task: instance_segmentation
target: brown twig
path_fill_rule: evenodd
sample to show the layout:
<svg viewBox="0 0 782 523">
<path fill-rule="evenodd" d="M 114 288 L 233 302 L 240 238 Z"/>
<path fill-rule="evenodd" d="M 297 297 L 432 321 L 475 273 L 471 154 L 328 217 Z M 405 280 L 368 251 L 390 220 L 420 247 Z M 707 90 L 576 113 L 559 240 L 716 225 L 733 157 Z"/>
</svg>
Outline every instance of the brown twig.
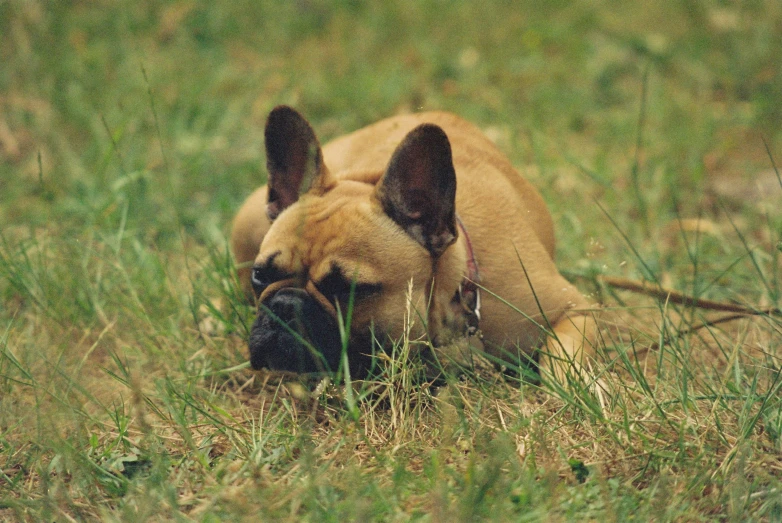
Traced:
<svg viewBox="0 0 782 523">
<path fill-rule="evenodd" d="M 747 306 L 692 297 L 675 290 L 665 288 L 651 282 L 632 280 L 620 277 L 602 275 L 597 277 L 598 281 L 608 286 L 651 296 L 659 300 L 703 309 L 737 313 L 736 318 L 746 315 L 782 315 L 782 311 L 775 307 L 760 309 Z"/>
<path fill-rule="evenodd" d="M 688 335 L 696 332 L 704 328 L 709 327 L 747 317 L 748 314 L 740 313 L 726 315 L 712 320 L 703 321 L 703 322 L 699 324 L 677 332 L 673 335 L 664 340 L 663 344 L 666 344 L 670 342 L 674 339 L 681 339 Z M 645 349 L 651 351 L 657 350 L 661 347 L 661 342 L 655 342 Z"/>
<path fill-rule="evenodd" d="M 692 297 L 675 290 L 665 288 L 659 285 L 644 281 L 632 280 L 620 277 L 602 275 L 597 277 L 598 282 L 611 287 L 647 295 L 662 301 L 709 310 L 734 313 L 708 320 L 680 331 L 674 336 L 667 339 L 662 343 L 667 343 L 676 338 L 681 338 L 705 328 L 750 316 L 765 315 L 781 315 L 782 313 L 779 308 L 772 307 L 763 309 L 753 308 L 746 306 Z M 650 346 L 644 350 L 656 350 L 660 348 L 660 342 L 655 342 Z"/>
</svg>

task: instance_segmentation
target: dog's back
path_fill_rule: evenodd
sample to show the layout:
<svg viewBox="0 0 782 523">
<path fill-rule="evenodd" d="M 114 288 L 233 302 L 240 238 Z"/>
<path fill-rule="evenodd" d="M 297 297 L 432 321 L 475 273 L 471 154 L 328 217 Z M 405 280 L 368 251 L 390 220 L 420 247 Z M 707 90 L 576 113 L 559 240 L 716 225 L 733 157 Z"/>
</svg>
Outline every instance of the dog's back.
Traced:
<svg viewBox="0 0 782 523">
<path fill-rule="evenodd" d="M 503 206 L 505 211 L 523 212 L 526 218 L 527 225 L 553 259 L 555 247 L 553 224 L 545 203 L 535 188 L 518 173 L 499 149 L 473 124 L 451 113 L 433 111 L 391 117 L 333 140 L 323 147 L 324 162 L 335 178 L 359 180 L 375 184 L 380 180 L 393 152 L 407 134 L 421 123 L 434 123 L 445 131 L 450 141 L 457 178 L 457 210 L 467 222 L 471 221 L 469 209 L 460 209 L 464 193 L 491 191 L 487 196 L 494 203 L 501 194 L 507 199 Z"/>
</svg>

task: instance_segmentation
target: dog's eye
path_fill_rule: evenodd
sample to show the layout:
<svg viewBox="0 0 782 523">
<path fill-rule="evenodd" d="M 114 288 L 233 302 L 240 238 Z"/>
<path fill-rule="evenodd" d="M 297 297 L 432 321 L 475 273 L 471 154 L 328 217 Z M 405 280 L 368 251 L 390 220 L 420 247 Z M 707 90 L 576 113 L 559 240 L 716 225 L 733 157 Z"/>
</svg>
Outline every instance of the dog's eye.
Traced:
<svg viewBox="0 0 782 523">
<path fill-rule="evenodd" d="M 381 284 L 367 283 L 357 283 L 353 290 L 355 299 L 362 299 L 367 298 L 376 294 L 380 293 L 381 288 Z"/>
<path fill-rule="evenodd" d="M 327 299 L 347 303 L 352 293 L 355 302 L 380 292 L 381 285 L 373 283 L 354 283 L 346 279 L 337 271 L 332 271 L 316 285 L 318 289 Z"/>
<path fill-rule="evenodd" d="M 260 267 L 253 267 L 251 275 L 251 281 L 254 292 L 258 297 L 266 288 L 271 282 L 265 277 L 263 269 Z"/>
</svg>

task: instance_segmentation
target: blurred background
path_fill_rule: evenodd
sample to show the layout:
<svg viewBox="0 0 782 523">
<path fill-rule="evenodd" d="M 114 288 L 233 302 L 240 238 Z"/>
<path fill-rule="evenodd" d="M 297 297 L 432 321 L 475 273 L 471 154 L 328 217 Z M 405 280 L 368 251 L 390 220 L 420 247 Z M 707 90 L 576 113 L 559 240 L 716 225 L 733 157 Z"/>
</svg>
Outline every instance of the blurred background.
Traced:
<svg viewBox="0 0 782 523">
<path fill-rule="evenodd" d="M 447 109 L 474 121 L 541 187 L 554 210 L 566 241 L 586 245 L 585 233 L 598 234 L 604 217 L 591 198 L 638 223 L 643 236 L 656 241 L 652 225 L 675 214 L 676 201 L 686 215 L 707 212 L 725 202 L 737 206 L 778 205 L 780 191 L 764 142 L 782 164 L 782 4 L 776 0 L 623 2 L 619 1 L 399 1 L 377 2 L 302 0 L 287 2 L 251 1 L 57 1 L 7 0 L 0 4 L 0 218 L 6 238 L 23 237 L 39 226 L 73 233 L 90 228 L 116 230 L 120 223 L 143 242 L 179 239 L 180 229 L 199 242 L 222 242 L 232 214 L 249 191 L 265 179 L 262 133 L 266 113 L 277 104 L 292 104 L 310 119 L 323 141 L 386 116 L 415 110 Z"/>
<path fill-rule="evenodd" d="M 782 4 L 779 0 L 516 0 L 271 1 L 267 0 L 0 0 L 0 517 L 46 521 L 180 519 L 226 520 L 269 514 L 268 519 L 377 520 L 404 519 L 431 512 L 433 520 L 729 520 L 779 517 L 782 405 L 779 400 L 779 316 L 772 313 L 701 329 L 713 313 L 607 289 L 598 275 L 649 280 L 691 296 L 764 308 L 782 304 L 782 181 L 774 164 L 782 167 Z M 277 104 L 291 104 L 309 119 L 322 142 L 398 112 L 438 109 L 454 112 L 476 123 L 541 191 L 555 218 L 560 269 L 587 295 L 620 317 L 605 331 L 607 355 L 632 354 L 608 373 L 627 377 L 605 413 L 586 388 L 579 396 L 541 391 L 494 374 L 457 381 L 451 400 L 431 397 L 431 388 L 406 389 L 386 407 L 325 385 L 311 393 L 247 369 L 247 335 L 255 312 L 239 290 L 227 242 L 232 216 L 252 190 L 266 180 L 262 133 L 267 113 Z"/>
</svg>

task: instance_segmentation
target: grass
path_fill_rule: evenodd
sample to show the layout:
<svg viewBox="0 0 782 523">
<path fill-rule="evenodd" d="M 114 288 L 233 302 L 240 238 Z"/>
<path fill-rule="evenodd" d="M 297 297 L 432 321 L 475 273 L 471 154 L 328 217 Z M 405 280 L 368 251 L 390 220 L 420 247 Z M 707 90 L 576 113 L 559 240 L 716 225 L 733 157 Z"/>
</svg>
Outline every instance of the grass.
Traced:
<svg viewBox="0 0 782 523">
<path fill-rule="evenodd" d="M 773 0 L 749 2 L 461 2 L 179 2 L 50 3 L 10 0 L 0 3 L 0 406 L 0 519 L 17 520 L 434 520 L 779 521 L 782 517 L 782 319 L 769 313 L 713 324 L 724 314 L 654 299 L 604 285 L 602 274 L 648 280 L 696 298 L 779 309 L 782 290 L 782 185 L 775 167 L 782 159 L 782 7 Z M 454 111 L 479 124 L 542 191 L 557 221 L 559 267 L 604 309 L 603 407 L 592 391 L 522 382 L 483 364 L 437 389 L 427 381 L 420 364 L 400 356 L 415 351 L 416 340 L 403 339 L 385 363 L 386 372 L 372 382 L 315 383 L 248 371 L 245 341 L 253 312 L 240 296 L 226 240 L 231 218 L 245 196 L 263 180 L 262 128 L 266 113 L 278 103 L 292 104 L 308 116 L 323 141 L 399 111 L 436 108 Z"/>
</svg>

